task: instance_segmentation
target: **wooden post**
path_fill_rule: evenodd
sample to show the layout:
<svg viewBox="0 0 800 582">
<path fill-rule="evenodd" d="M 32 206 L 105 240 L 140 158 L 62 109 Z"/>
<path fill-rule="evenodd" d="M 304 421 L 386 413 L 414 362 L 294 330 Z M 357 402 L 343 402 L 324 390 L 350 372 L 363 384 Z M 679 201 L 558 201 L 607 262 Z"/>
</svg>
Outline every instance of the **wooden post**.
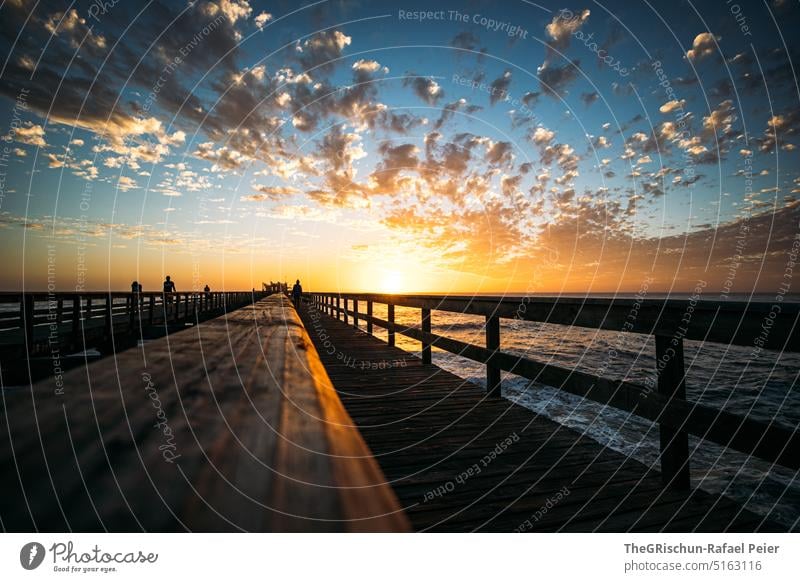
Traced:
<svg viewBox="0 0 800 582">
<path fill-rule="evenodd" d="M 372 320 L 373 314 L 373 303 L 370 299 L 367 302 L 367 333 L 372 335 L 373 331 L 373 324 Z"/>
<path fill-rule="evenodd" d="M 354 299 L 353 302 L 353 327 L 358 330 L 358 299 Z"/>
<path fill-rule="evenodd" d="M 74 295 L 72 301 L 72 326 L 73 346 L 76 350 L 80 344 L 80 333 L 81 299 L 80 295 Z"/>
<path fill-rule="evenodd" d="M 423 333 L 431 333 L 431 313 L 429 308 L 421 308 L 421 329 Z M 432 362 L 431 345 L 428 340 L 422 340 L 422 361 L 423 365 L 430 365 Z"/>
<path fill-rule="evenodd" d="M 92 298 L 87 296 L 87 301 L 84 316 L 85 321 L 84 325 L 84 329 L 90 324 L 90 320 L 92 316 Z"/>
<path fill-rule="evenodd" d="M 57 301 L 57 308 L 56 323 L 60 325 L 63 321 L 64 303 L 63 298 L 59 298 Z"/>
<path fill-rule="evenodd" d="M 155 297 L 154 295 L 150 295 L 149 300 L 149 313 L 148 317 L 149 321 L 149 325 L 153 325 L 154 319 L 155 301 Z"/>
<path fill-rule="evenodd" d="M 105 315 L 105 320 L 106 332 L 108 340 L 111 341 L 113 340 L 113 300 L 110 293 L 106 296 Z"/>
<path fill-rule="evenodd" d="M 341 320 L 340 302 L 340 298 L 338 295 L 336 298 L 336 316 L 337 320 Z"/>
<path fill-rule="evenodd" d="M 486 325 L 485 329 L 486 341 L 486 349 L 492 351 L 492 356 L 499 352 L 500 344 L 500 318 L 496 316 L 486 316 Z M 487 394 L 493 397 L 501 397 L 501 370 L 493 364 L 491 358 L 486 364 Z"/>
<path fill-rule="evenodd" d="M 387 321 L 389 325 L 387 332 L 387 342 L 389 346 L 395 346 L 395 332 L 394 328 L 395 318 L 395 306 L 392 304 L 387 304 Z"/>
<path fill-rule="evenodd" d="M 27 353 L 29 355 L 33 353 L 34 341 L 34 298 L 32 294 L 25 293 L 22 297 L 21 311 L 24 322 L 25 337 Z"/>
<path fill-rule="evenodd" d="M 348 324 L 348 300 L 346 297 L 342 299 L 344 304 L 343 320 L 346 325 Z"/>
<path fill-rule="evenodd" d="M 134 320 L 135 318 L 135 311 L 138 304 L 138 297 L 134 294 L 126 298 L 126 307 L 128 310 L 128 320 L 129 328 L 132 332 L 135 326 Z"/>
<path fill-rule="evenodd" d="M 659 426 L 661 461 L 661 470 L 663 483 L 670 488 L 683 490 L 690 489 L 690 478 L 688 434 L 675 427 L 660 422 Z M 683 340 L 670 337 L 656 335 L 656 356 L 658 379 L 657 388 L 659 394 L 670 400 L 686 400 Z"/>
</svg>

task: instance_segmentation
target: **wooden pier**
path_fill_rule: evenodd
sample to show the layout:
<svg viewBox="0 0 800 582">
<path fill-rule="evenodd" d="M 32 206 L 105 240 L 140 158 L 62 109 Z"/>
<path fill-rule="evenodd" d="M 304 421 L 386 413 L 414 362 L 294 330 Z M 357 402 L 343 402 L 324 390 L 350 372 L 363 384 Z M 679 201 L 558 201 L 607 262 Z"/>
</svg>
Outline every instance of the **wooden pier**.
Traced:
<svg viewBox="0 0 800 582">
<path fill-rule="evenodd" d="M 692 323 L 679 317 L 689 306 L 680 302 L 635 304 L 637 317 L 625 331 L 656 334 L 660 363 L 655 389 L 609 380 L 502 352 L 499 319 L 521 313 L 522 319 L 618 330 L 634 306 L 624 301 L 530 300 L 522 313 L 511 299 L 459 299 L 425 296 L 307 294 L 298 314 L 284 294 L 277 293 L 216 317 L 24 387 L 2 391 L 0 403 L 0 527 L 7 531 L 690 531 L 783 531 L 785 527 L 748 511 L 732 500 L 689 488 L 688 433 L 797 470 L 800 454 L 796 431 L 715 411 L 685 400 L 682 338 L 748 345 L 764 317 L 772 318 L 772 334 L 760 343 L 797 351 L 796 308 L 788 305 L 774 318 L 766 305 L 728 306 L 692 305 Z M 646 466 L 501 397 L 500 370 L 506 370 L 650 419 L 658 424 L 662 447 L 660 471 Z M 486 316 L 486 346 L 469 345 L 431 333 L 431 312 L 438 309 Z M 486 364 L 488 390 L 430 364 L 433 349 L 447 349 Z M 393 321 L 395 306 L 420 308 L 419 326 L 406 327 Z M 394 346 L 398 333 L 420 341 L 420 359 Z M 387 320 L 374 316 L 375 303 L 387 304 Z M 377 326 L 388 329 L 388 344 L 371 334 Z"/>
</svg>

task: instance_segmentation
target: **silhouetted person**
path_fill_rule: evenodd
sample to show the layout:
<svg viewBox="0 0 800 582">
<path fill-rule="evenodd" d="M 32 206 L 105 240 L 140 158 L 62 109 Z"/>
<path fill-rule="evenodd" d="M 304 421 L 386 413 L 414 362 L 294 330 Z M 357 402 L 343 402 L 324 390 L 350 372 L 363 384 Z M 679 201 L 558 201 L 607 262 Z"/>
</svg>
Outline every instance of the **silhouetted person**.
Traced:
<svg viewBox="0 0 800 582">
<path fill-rule="evenodd" d="M 292 299 L 295 306 L 299 308 L 302 291 L 302 287 L 299 280 L 297 278 L 296 282 L 292 288 Z"/>
<path fill-rule="evenodd" d="M 171 306 L 172 302 L 172 298 L 171 294 L 175 292 L 176 288 L 175 284 L 168 275 L 163 283 L 164 303 L 166 307 Z"/>
<path fill-rule="evenodd" d="M 144 304 L 143 303 L 143 299 L 141 296 L 142 289 L 142 285 L 135 280 L 131 284 L 131 289 L 132 297 L 131 301 L 132 306 L 136 309 L 140 309 L 140 303 Z"/>
<path fill-rule="evenodd" d="M 204 293 L 207 300 L 210 296 L 211 292 L 211 290 L 208 284 L 206 284 L 204 288 Z"/>
</svg>

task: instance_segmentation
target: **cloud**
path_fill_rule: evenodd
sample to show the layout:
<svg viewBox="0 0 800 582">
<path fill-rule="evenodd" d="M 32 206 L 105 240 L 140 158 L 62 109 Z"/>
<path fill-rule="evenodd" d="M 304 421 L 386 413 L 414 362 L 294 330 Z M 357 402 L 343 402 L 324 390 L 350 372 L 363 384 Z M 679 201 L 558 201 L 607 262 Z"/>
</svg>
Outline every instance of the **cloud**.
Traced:
<svg viewBox="0 0 800 582">
<path fill-rule="evenodd" d="M 463 31 L 459 33 L 451 40 L 450 45 L 454 47 L 471 51 L 475 51 L 479 47 L 480 41 L 477 35 L 469 31 Z"/>
<path fill-rule="evenodd" d="M 717 109 L 711 111 L 709 115 L 703 118 L 703 127 L 705 131 L 711 137 L 721 134 L 726 135 L 731 133 L 732 129 L 732 123 L 736 120 L 735 109 L 731 100 L 725 100 L 719 104 Z"/>
<path fill-rule="evenodd" d="M 51 15 L 44 23 L 44 28 L 51 34 L 65 39 L 73 49 L 78 49 L 83 46 L 99 51 L 106 48 L 106 39 L 101 35 L 95 35 L 90 27 L 86 25 L 86 20 L 79 15 L 76 9 L 72 8 L 66 13 L 62 12 L 58 12 Z"/>
<path fill-rule="evenodd" d="M 683 110 L 686 104 L 686 99 L 681 99 L 679 100 L 672 100 L 667 102 L 660 106 L 659 111 L 663 114 L 668 114 L 678 110 Z"/>
<path fill-rule="evenodd" d="M 214 17 L 221 13 L 226 17 L 231 24 L 235 24 L 238 20 L 248 18 L 253 11 L 249 4 L 248 0 L 219 0 L 216 2 L 210 2 L 201 7 L 209 16 Z"/>
<path fill-rule="evenodd" d="M 247 157 L 240 152 L 225 146 L 219 147 L 213 142 L 205 142 L 200 144 L 194 154 L 199 158 L 213 163 L 212 171 L 215 171 L 219 169 L 234 170 L 238 169 L 247 161 Z"/>
<path fill-rule="evenodd" d="M 769 118 L 763 137 L 758 140 L 760 151 L 765 152 L 773 151 L 779 143 L 783 149 L 791 151 L 796 147 L 786 141 L 791 137 L 796 136 L 800 125 L 800 112 L 795 107 L 776 114 Z"/>
<path fill-rule="evenodd" d="M 537 145 L 542 146 L 546 146 L 553 140 L 555 136 L 555 132 L 546 128 L 542 126 L 538 126 L 532 133 L 530 137 L 532 142 Z"/>
<path fill-rule="evenodd" d="M 493 105 L 498 101 L 505 100 L 508 95 L 508 89 L 512 80 L 512 73 L 510 70 L 506 70 L 500 77 L 491 82 L 490 87 L 491 91 L 490 96 L 490 104 Z"/>
<path fill-rule="evenodd" d="M 118 190 L 126 191 L 138 187 L 136 183 L 133 179 L 128 176 L 120 176 L 117 180 L 115 185 Z"/>
<path fill-rule="evenodd" d="M 444 96 L 444 92 L 440 85 L 432 78 L 417 76 L 409 72 L 403 80 L 403 86 L 411 86 L 415 94 L 429 105 L 436 105 L 439 99 Z"/>
<path fill-rule="evenodd" d="M 501 141 L 499 142 L 491 142 L 486 149 L 486 160 L 490 165 L 499 166 L 508 166 L 512 165 L 514 160 L 513 147 L 510 142 Z"/>
<path fill-rule="evenodd" d="M 302 193 L 299 189 L 287 186 L 270 186 L 254 184 L 253 186 L 259 193 L 243 196 L 239 199 L 242 201 L 256 201 L 277 200 Z"/>
<path fill-rule="evenodd" d="M 567 86 L 577 77 L 579 69 L 580 61 L 577 60 L 563 66 L 552 66 L 547 61 L 540 66 L 537 70 L 537 75 L 539 79 L 542 91 L 554 97 L 563 97 Z"/>
<path fill-rule="evenodd" d="M 36 125 L 29 122 L 24 125 L 17 128 L 13 135 L 14 140 L 21 143 L 38 147 L 43 148 L 47 146 L 45 139 L 45 129 L 40 125 Z M 7 141 L 11 139 L 11 134 L 4 136 Z"/>
<path fill-rule="evenodd" d="M 546 35 L 551 39 L 550 46 L 556 49 L 564 49 L 568 47 L 571 36 L 587 22 L 591 12 L 587 9 L 584 9 L 577 15 L 568 10 L 563 10 L 559 12 L 545 28 Z"/>
<path fill-rule="evenodd" d="M 611 143 L 606 136 L 601 135 L 595 138 L 593 142 L 592 142 L 594 147 L 600 149 L 605 149 L 611 147 Z"/>
<path fill-rule="evenodd" d="M 365 73 L 373 73 L 381 69 L 381 64 L 374 60 L 359 59 L 351 66 L 354 71 Z"/>
<path fill-rule="evenodd" d="M 442 108 L 442 112 L 439 118 L 434 125 L 435 129 L 440 129 L 448 120 L 452 118 L 455 113 L 459 111 L 463 111 L 470 115 L 482 109 L 480 106 L 474 105 L 470 105 L 465 98 L 461 98 L 453 102 L 447 104 Z"/>
<path fill-rule="evenodd" d="M 296 45 L 297 58 L 306 71 L 316 69 L 322 72 L 329 72 L 334 68 L 338 59 L 342 56 L 344 48 L 352 43 L 352 38 L 337 30 L 319 32 L 303 42 Z"/>
<path fill-rule="evenodd" d="M 709 32 L 705 32 L 697 35 L 693 41 L 692 48 L 687 51 L 686 55 L 689 60 L 698 61 L 717 52 L 717 43 L 720 39 Z"/>
<path fill-rule="evenodd" d="M 273 14 L 265 12 L 261 12 L 255 17 L 254 22 L 257 28 L 261 29 L 265 26 L 267 22 L 271 21 L 273 18 Z"/>
<path fill-rule="evenodd" d="M 428 119 L 423 117 L 419 117 L 409 113 L 396 113 L 389 111 L 385 111 L 380 117 L 382 126 L 384 129 L 401 134 L 407 134 L 414 129 L 428 124 Z"/>
<path fill-rule="evenodd" d="M 587 108 L 599 99 L 599 93 L 595 92 L 589 92 L 587 93 L 582 93 L 581 98 Z"/>
</svg>

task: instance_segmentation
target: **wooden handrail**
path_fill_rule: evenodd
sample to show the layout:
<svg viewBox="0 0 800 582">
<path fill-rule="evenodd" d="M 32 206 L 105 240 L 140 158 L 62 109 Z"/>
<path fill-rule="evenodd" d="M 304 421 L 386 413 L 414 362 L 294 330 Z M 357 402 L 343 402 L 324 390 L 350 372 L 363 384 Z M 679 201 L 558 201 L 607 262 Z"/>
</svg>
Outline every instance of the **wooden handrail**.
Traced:
<svg viewBox="0 0 800 582">
<path fill-rule="evenodd" d="M 334 293 L 321 293 L 351 300 L 355 298 L 402 307 L 421 308 L 472 315 L 496 315 L 501 318 L 557 324 L 594 329 L 669 336 L 680 333 L 684 339 L 748 346 L 761 334 L 765 319 L 769 319 L 770 333 L 761 347 L 789 351 L 800 351 L 800 330 L 795 329 L 800 312 L 800 302 L 719 301 L 680 299 L 583 298 L 561 297 L 459 297 L 455 296 Z M 684 323 L 686 311 L 692 311 L 688 324 Z M 635 309 L 635 317 L 631 317 L 631 311 Z"/>
<path fill-rule="evenodd" d="M 800 432 L 773 423 L 769 424 L 736 415 L 686 400 L 683 340 L 688 339 L 800 352 L 800 331 L 797 326 L 800 309 L 799 303 L 721 302 L 686 300 L 522 297 L 518 298 L 334 293 L 309 293 L 304 297 L 314 308 L 326 304 L 336 318 L 348 316 L 348 310 L 339 307 L 339 299 L 387 304 L 387 321 L 370 315 L 360 317 L 366 321 L 371 334 L 373 325 L 388 330 L 388 344 L 393 345 L 396 333 L 421 341 L 423 364 L 430 363 L 430 348 L 435 347 L 486 364 L 487 390 L 491 396 L 500 396 L 500 371 L 506 371 L 636 415 L 659 424 L 662 477 L 669 486 L 682 489 L 689 488 L 689 434 L 792 469 L 800 469 Z M 503 352 L 500 348 L 500 318 L 654 335 L 656 339 L 657 380 L 654 386 L 644 386 L 624 381 L 618 381 Z M 430 333 L 430 310 L 485 316 L 486 347 L 478 346 Z M 420 328 L 397 325 L 394 320 L 395 306 L 420 308 L 422 315 Z M 335 308 L 326 298 L 337 299 Z"/>
<path fill-rule="evenodd" d="M 30 532 L 35 526 L 56 530 L 164 531 L 408 531 L 410 524 L 380 467 L 343 406 L 300 319 L 285 295 L 275 294 L 221 317 L 118 354 L 113 365 L 99 361 L 66 372 L 60 380 L 70 397 L 53 398 L 54 378 L 47 378 L 5 396 L 8 440 L 15 446 L 0 448 L 0 472 L 18 476 L 0 501 L 5 529 Z M 55 475 L 58 496 L 54 496 L 48 475 Z"/>
</svg>

